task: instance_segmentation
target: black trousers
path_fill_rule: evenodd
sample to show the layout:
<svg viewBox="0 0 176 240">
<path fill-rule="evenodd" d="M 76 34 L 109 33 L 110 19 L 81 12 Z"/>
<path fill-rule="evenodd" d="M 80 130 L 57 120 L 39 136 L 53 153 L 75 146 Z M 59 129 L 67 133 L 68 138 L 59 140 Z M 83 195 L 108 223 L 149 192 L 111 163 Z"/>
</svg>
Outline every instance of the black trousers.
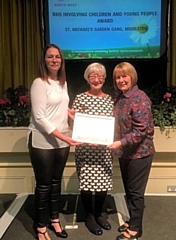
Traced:
<svg viewBox="0 0 176 240">
<path fill-rule="evenodd" d="M 149 175 L 153 158 L 153 155 L 140 159 L 135 159 L 131 160 L 127 159 L 119 159 L 120 166 L 123 182 L 126 195 L 127 205 L 129 212 L 130 217 L 129 222 L 129 229 L 135 231 L 142 231 L 142 222 L 144 210 L 144 195 Z"/>
<path fill-rule="evenodd" d="M 61 182 L 63 173 L 68 156 L 70 147 L 61 148 L 55 149 L 50 149 L 48 150 L 44 149 L 32 148 L 30 140 L 29 145 L 29 151 L 30 157 L 34 172 L 36 181 L 35 196 L 35 209 L 36 223 L 38 227 L 45 227 L 48 223 L 50 219 L 57 219 L 59 216 L 59 206 L 61 191 Z"/>
</svg>

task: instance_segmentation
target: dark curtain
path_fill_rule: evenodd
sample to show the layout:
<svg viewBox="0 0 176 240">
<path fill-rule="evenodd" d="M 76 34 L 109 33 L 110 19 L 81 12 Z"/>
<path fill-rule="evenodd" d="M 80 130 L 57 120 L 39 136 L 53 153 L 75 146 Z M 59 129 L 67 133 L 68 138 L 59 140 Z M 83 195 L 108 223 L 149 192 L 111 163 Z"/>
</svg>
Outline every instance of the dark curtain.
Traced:
<svg viewBox="0 0 176 240">
<path fill-rule="evenodd" d="M 168 86 L 172 85 L 176 86 L 176 1 L 170 0 L 170 14 L 169 21 L 170 19 L 169 30 L 168 48 L 168 59 L 167 76 L 167 80 Z"/>
<path fill-rule="evenodd" d="M 37 68 L 41 53 L 42 43 L 42 26 L 41 9 L 41 5 L 40 0 L 0 0 L 0 51 L 1 55 L 0 60 L 0 96 L 3 97 L 3 91 L 9 87 L 16 87 L 22 85 L 28 88 L 30 87 L 31 83 L 36 75 Z"/>
</svg>

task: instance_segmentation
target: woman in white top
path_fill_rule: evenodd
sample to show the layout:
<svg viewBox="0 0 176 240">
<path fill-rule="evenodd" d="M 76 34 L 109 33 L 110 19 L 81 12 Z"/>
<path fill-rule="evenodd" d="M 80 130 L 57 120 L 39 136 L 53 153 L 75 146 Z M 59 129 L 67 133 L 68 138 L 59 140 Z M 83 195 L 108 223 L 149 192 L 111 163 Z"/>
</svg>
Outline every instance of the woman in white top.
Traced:
<svg viewBox="0 0 176 240">
<path fill-rule="evenodd" d="M 35 199 L 35 207 L 36 217 L 34 225 L 34 229 L 39 240 L 50 240 L 46 227 L 48 226 L 51 230 L 53 230 L 58 237 L 64 238 L 68 237 L 66 231 L 61 227 L 59 219 L 59 199 L 61 192 L 61 181 L 65 165 L 68 157 L 70 145 L 73 146 L 79 144 L 68 136 L 68 106 L 69 100 L 65 72 L 65 65 L 63 55 L 59 47 L 51 43 L 44 48 L 39 69 L 39 75 L 33 82 L 31 88 L 31 94 L 32 114 L 30 124 L 28 128 L 28 140 L 29 152 L 36 180 Z"/>
</svg>

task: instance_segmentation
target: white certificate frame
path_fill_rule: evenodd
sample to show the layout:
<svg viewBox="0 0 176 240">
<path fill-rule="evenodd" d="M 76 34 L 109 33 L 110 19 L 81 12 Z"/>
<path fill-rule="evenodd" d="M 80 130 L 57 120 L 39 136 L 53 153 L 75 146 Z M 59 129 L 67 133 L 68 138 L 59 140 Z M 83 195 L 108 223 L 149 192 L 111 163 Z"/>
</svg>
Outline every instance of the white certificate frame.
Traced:
<svg viewBox="0 0 176 240">
<path fill-rule="evenodd" d="M 72 137 L 74 140 L 85 143 L 97 144 L 104 145 L 108 145 L 112 143 L 114 139 L 114 128 L 115 118 L 113 117 L 97 115 L 92 115 L 77 113 L 75 113 L 74 123 Z"/>
</svg>

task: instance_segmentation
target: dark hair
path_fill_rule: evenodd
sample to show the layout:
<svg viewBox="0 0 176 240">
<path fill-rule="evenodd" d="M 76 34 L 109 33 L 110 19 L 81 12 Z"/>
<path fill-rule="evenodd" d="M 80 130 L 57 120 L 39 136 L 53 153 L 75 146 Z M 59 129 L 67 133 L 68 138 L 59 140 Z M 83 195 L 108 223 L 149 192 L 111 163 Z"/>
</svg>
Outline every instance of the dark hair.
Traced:
<svg viewBox="0 0 176 240">
<path fill-rule="evenodd" d="M 62 85 L 65 83 L 66 79 L 65 67 L 65 63 L 62 51 L 61 50 L 57 45 L 53 44 L 49 44 L 45 46 L 42 53 L 40 62 L 39 67 L 39 69 L 38 74 L 41 79 L 48 82 L 48 70 L 46 66 L 45 60 L 45 56 L 48 49 L 50 48 L 54 48 L 58 49 L 59 52 L 61 57 L 61 66 L 59 70 L 58 69 L 57 77 L 60 82 L 61 86 Z"/>
</svg>

